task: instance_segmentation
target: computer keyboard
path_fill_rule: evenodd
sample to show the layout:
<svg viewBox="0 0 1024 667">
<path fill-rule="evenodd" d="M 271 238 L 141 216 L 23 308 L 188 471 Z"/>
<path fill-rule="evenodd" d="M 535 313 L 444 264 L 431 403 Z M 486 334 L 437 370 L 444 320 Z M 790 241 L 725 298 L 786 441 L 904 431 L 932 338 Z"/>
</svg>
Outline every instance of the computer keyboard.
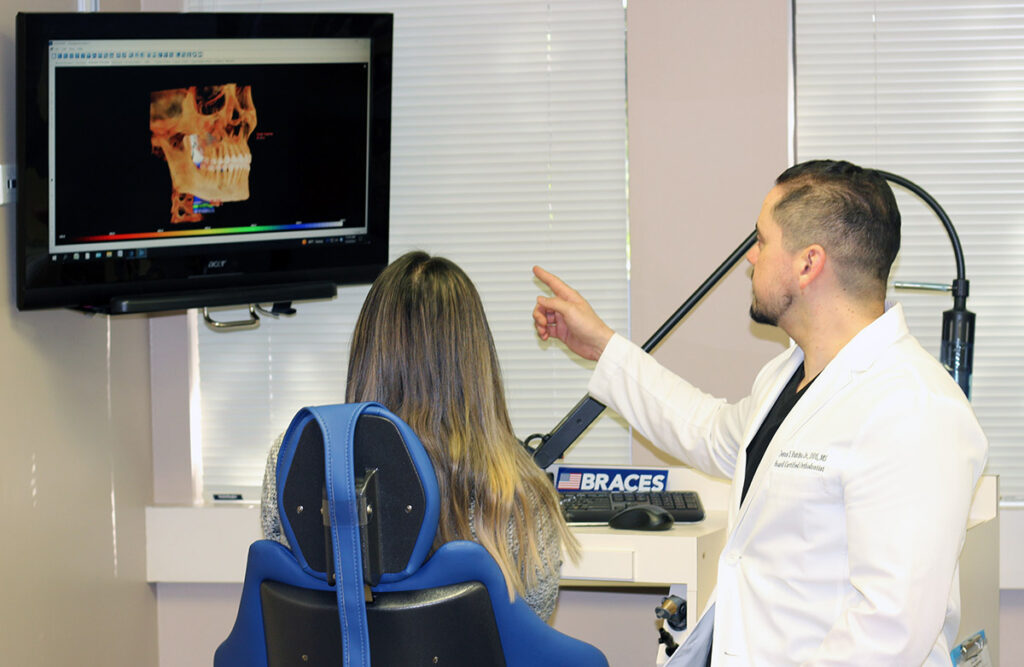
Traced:
<svg viewBox="0 0 1024 667">
<path fill-rule="evenodd" d="M 697 492 L 693 491 L 626 492 L 582 491 L 567 491 L 558 493 L 564 514 L 568 523 L 594 523 L 607 522 L 612 516 L 629 506 L 640 504 L 649 504 L 662 506 L 670 512 L 676 522 L 697 522 L 704 519 L 705 513 Z"/>
</svg>

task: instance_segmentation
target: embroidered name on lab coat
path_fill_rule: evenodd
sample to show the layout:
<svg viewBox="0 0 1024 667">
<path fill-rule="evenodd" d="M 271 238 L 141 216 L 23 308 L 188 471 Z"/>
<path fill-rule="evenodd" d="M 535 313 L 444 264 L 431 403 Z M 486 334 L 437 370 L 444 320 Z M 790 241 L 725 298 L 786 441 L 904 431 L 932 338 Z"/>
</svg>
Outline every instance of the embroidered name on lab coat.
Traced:
<svg viewBox="0 0 1024 667">
<path fill-rule="evenodd" d="M 780 453 L 774 463 L 774 467 L 788 469 L 801 469 L 810 470 L 818 472 L 824 472 L 826 462 L 828 458 L 828 453 L 809 451 L 786 450 Z"/>
</svg>

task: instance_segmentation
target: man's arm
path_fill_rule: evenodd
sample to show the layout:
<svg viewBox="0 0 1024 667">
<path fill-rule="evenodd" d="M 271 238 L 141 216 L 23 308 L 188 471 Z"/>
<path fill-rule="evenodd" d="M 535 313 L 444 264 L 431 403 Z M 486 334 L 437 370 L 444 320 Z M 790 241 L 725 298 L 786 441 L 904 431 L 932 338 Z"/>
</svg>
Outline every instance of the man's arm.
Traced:
<svg viewBox="0 0 1024 667">
<path fill-rule="evenodd" d="M 704 472 L 716 477 L 731 478 L 734 474 L 750 405 L 749 398 L 733 404 L 703 392 L 660 364 L 638 346 L 616 334 L 609 342 L 588 385 L 588 390 L 592 396 L 617 412 L 661 450 Z"/>
</svg>

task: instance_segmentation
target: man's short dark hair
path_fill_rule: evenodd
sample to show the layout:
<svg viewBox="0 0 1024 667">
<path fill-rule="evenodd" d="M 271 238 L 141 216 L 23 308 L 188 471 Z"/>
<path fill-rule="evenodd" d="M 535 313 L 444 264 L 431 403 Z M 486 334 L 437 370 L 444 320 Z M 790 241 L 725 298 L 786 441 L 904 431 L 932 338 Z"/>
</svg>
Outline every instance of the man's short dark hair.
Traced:
<svg viewBox="0 0 1024 667">
<path fill-rule="evenodd" d="M 884 297 L 889 272 L 899 250 L 901 217 L 892 191 L 886 179 L 877 172 L 844 161 L 826 160 L 813 160 L 794 165 L 779 175 L 775 183 L 783 188 L 783 194 L 772 212 L 783 231 L 783 241 L 790 251 L 814 244 L 820 244 L 835 263 L 836 272 L 844 286 L 858 294 Z"/>
</svg>

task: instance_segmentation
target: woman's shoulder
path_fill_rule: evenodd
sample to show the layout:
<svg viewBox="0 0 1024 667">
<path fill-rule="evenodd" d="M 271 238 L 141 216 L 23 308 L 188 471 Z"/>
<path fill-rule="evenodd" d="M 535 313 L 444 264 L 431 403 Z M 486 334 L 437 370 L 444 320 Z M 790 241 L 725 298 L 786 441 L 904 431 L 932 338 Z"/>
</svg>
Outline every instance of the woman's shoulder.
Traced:
<svg viewBox="0 0 1024 667">
<path fill-rule="evenodd" d="M 261 521 L 264 538 L 278 541 L 284 545 L 289 546 L 283 532 L 277 500 L 277 483 L 276 474 L 277 462 L 284 435 L 284 432 L 277 437 L 269 450 L 264 475 L 261 498 Z"/>
</svg>

